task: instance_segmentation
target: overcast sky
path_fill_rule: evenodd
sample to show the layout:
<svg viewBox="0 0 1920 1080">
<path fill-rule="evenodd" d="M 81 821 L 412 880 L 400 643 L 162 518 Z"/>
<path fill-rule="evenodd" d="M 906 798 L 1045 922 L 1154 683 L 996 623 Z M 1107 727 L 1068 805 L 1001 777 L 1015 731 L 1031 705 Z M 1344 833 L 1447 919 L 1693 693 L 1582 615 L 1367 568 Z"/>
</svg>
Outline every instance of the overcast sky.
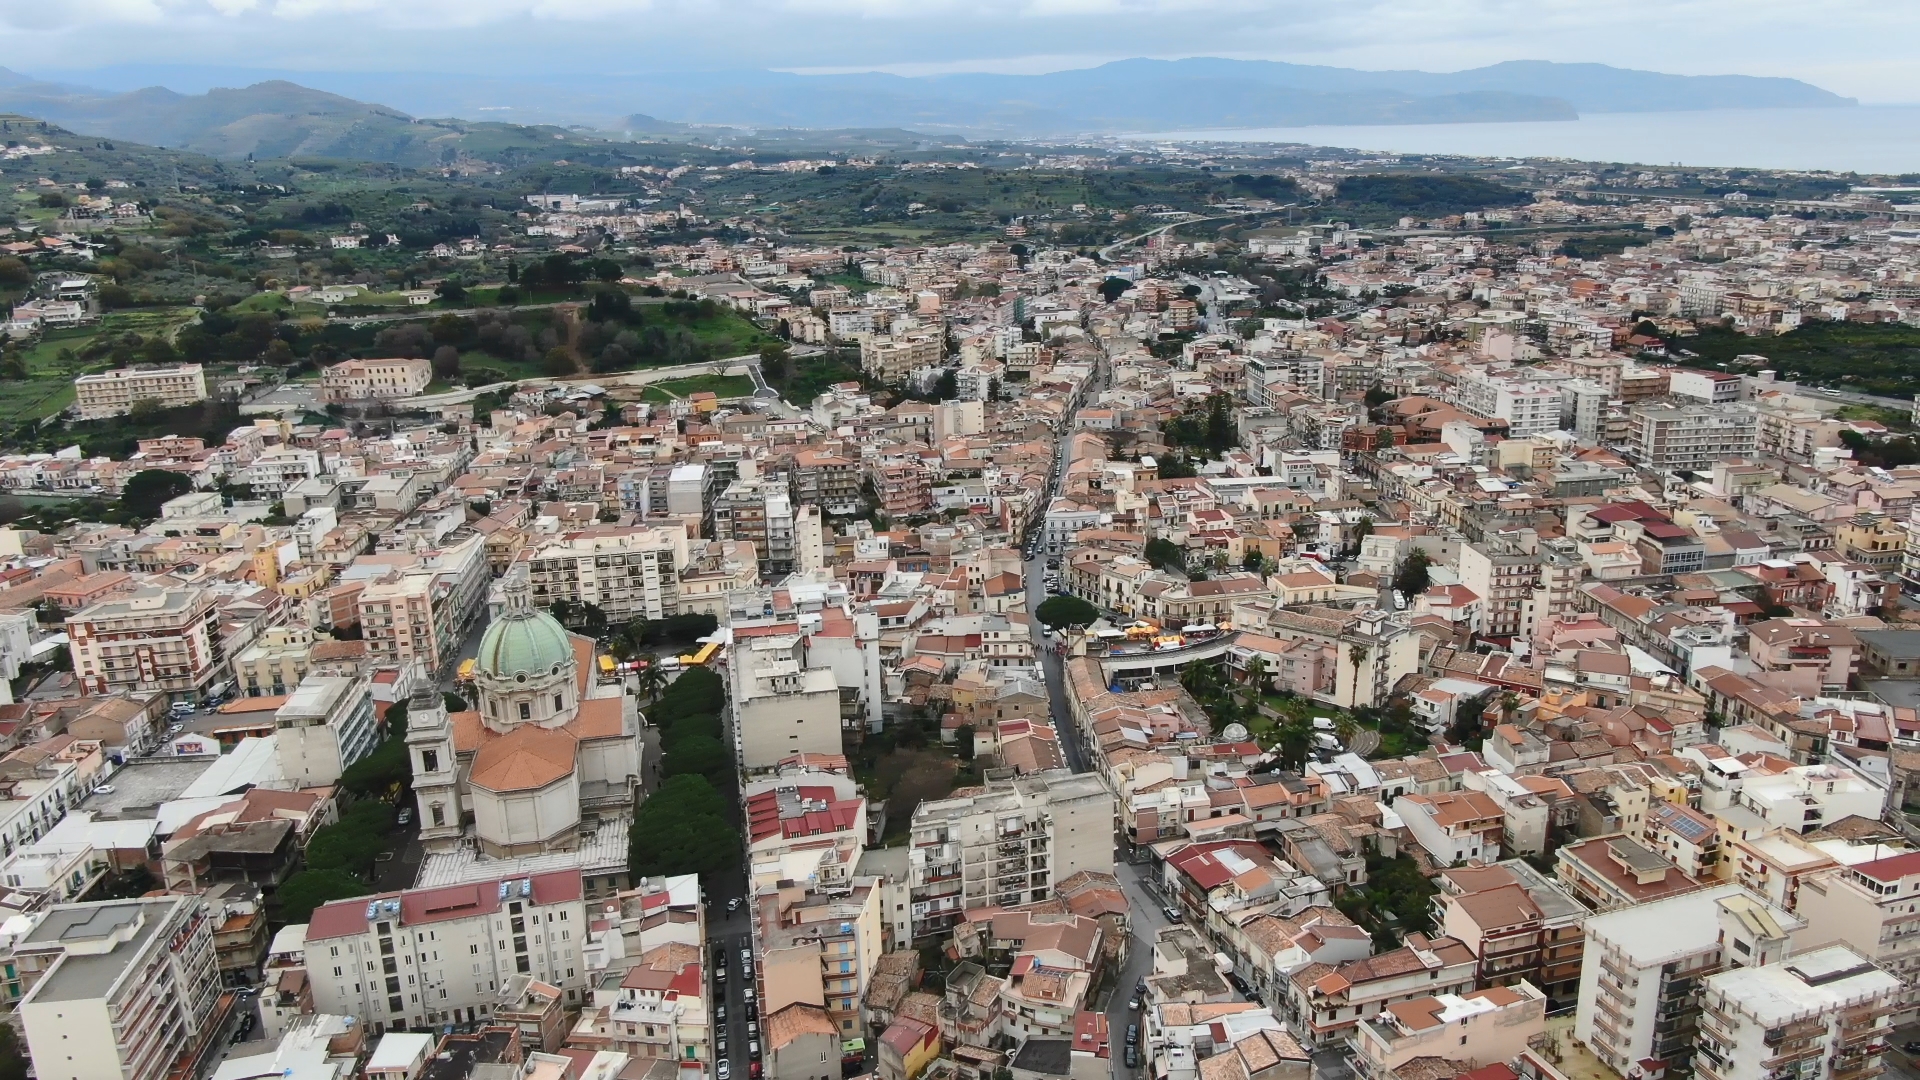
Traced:
<svg viewBox="0 0 1920 1080">
<path fill-rule="evenodd" d="M 1868 102 L 1920 102 L 1920 3 L 1910 0 L 1208 0 L 0 0 L 0 65 L 35 74 L 130 64 L 214 65 L 224 69 L 574 74 L 682 68 L 775 68 L 808 71 L 884 70 L 904 74 L 951 71 L 1035 72 L 1087 66 L 1122 57 L 1230 56 L 1359 67 L 1452 70 L 1512 59 L 1587 61 L 1687 74 L 1732 73 L 1797 77 Z"/>
</svg>

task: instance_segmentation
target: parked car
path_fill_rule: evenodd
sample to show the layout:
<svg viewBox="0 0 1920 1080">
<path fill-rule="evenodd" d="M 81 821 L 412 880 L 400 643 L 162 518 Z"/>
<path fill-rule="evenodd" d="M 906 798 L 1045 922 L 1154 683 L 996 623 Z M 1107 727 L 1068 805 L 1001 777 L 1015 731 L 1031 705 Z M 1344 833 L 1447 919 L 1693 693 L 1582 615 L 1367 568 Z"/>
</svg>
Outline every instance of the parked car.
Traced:
<svg viewBox="0 0 1920 1080">
<path fill-rule="evenodd" d="M 410 824 L 413 818 L 413 810 L 409 807 L 404 807 L 398 812 L 397 821 L 400 826 L 405 826 Z"/>
<path fill-rule="evenodd" d="M 1137 1024 L 1129 1024 L 1126 1037 L 1126 1042 L 1129 1047 L 1137 1046 L 1139 1029 Z"/>
<path fill-rule="evenodd" d="M 758 1032 L 757 1020 L 750 1018 L 746 1022 L 746 1031 L 749 1036 L 757 1036 Z"/>
<path fill-rule="evenodd" d="M 1901 1045 L 1901 1050 L 1909 1055 L 1920 1055 L 1920 1041 L 1909 1041 Z"/>
<path fill-rule="evenodd" d="M 757 1038 L 749 1041 L 748 1046 L 750 1059 L 754 1061 L 761 1061 L 761 1050 Z"/>
<path fill-rule="evenodd" d="M 1137 994 L 1129 1000 L 1129 1009 L 1136 1012 L 1141 1010 L 1143 1006 L 1142 1000 Z"/>
<path fill-rule="evenodd" d="M 729 1061 L 723 1058 L 717 1062 L 716 1073 L 718 1080 L 729 1080 L 730 1074 L 730 1065 Z"/>
<path fill-rule="evenodd" d="M 1162 910 L 1169 921 L 1175 923 L 1180 923 L 1184 921 L 1183 916 L 1178 908 L 1169 905 Z"/>
<path fill-rule="evenodd" d="M 738 897 L 728 900 L 727 910 L 730 912 L 737 911 L 741 905 L 742 899 Z"/>
<path fill-rule="evenodd" d="M 753 985 L 749 984 L 743 988 L 743 999 L 751 1006 L 755 999 L 755 989 Z"/>
<path fill-rule="evenodd" d="M 1137 1068 L 1139 1063 L 1138 1052 L 1137 1047 L 1129 1045 L 1125 1049 L 1124 1058 L 1126 1067 L 1130 1069 Z"/>
<path fill-rule="evenodd" d="M 724 1058 L 727 1053 L 727 1040 L 723 1034 L 715 1039 L 715 1051 L 716 1057 Z"/>
<path fill-rule="evenodd" d="M 716 1004 L 715 1017 L 716 1021 L 724 1023 L 727 1018 L 727 1013 L 725 1003 Z"/>
</svg>

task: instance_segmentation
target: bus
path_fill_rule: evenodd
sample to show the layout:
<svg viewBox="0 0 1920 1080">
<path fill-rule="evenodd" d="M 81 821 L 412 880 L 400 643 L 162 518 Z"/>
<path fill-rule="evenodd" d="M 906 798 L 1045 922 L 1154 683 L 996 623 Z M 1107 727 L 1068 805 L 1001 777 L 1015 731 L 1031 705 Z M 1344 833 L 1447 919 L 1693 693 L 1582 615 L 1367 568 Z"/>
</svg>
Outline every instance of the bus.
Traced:
<svg viewBox="0 0 1920 1080">
<path fill-rule="evenodd" d="M 614 678 L 617 673 L 617 664 L 611 656 L 603 654 L 598 657 L 597 662 L 600 677 L 604 680 Z"/>
<path fill-rule="evenodd" d="M 476 658 L 468 658 L 460 664 L 457 673 L 457 680 L 462 683 L 469 683 L 473 681 L 477 663 Z"/>
<path fill-rule="evenodd" d="M 720 646 L 720 642 L 714 641 L 704 645 L 694 654 L 682 655 L 679 659 L 682 665 L 690 667 L 706 666 L 713 659 Z"/>
</svg>

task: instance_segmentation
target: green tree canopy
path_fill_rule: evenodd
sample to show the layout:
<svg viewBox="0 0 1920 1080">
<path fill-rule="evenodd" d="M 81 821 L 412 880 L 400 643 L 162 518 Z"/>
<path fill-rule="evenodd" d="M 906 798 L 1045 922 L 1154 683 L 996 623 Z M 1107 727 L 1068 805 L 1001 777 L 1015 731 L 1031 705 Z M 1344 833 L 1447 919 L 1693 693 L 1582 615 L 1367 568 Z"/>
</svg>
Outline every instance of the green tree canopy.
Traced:
<svg viewBox="0 0 1920 1080">
<path fill-rule="evenodd" d="M 194 488 L 191 478 L 181 473 L 165 470 L 150 469 L 139 471 L 127 480 L 122 489 L 121 504 L 127 511 L 145 519 L 154 519 L 160 516 L 162 504 L 181 495 L 190 493 Z"/>
<path fill-rule="evenodd" d="M 1410 599 L 1426 590 L 1429 584 L 1429 559 L 1424 550 L 1416 547 L 1402 561 L 1393 578 L 1393 588 Z"/>
<path fill-rule="evenodd" d="M 705 777 L 695 774 L 671 776 L 637 810 L 630 835 L 630 871 L 643 876 L 716 873 L 737 865 L 741 852 L 741 835 L 723 816 L 724 800 Z"/>
<path fill-rule="evenodd" d="M 667 776 L 700 775 L 717 784 L 723 781 L 733 764 L 732 752 L 718 739 L 708 734 L 694 734 L 682 738 L 664 754 L 664 771 Z"/>
<path fill-rule="evenodd" d="M 368 895 L 372 891 L 369 886 L 351 874 L 339 869 L 310 869 L 289 876 L 280 886 L 276 894 L 279 905 L 279 920 L 286 924 L 306 922 L 317 907 L 334 901 Z"/>
<path fill-rule="evenodd" d="M 1056 595 L 1042 602 L 1034 612 L 1044 626 L 1051 628 L 1088 625 L 1099 617 L 1099 612 L 1092 604 L 1076 596 L 1066 595 Z"/>
<path fill-rule="evenodd" d="M 1157 537 L 1146 542 L 1143 554 L 1147 561 L 1158 568 L 1170 573 L 1185 574 L 1188 567 L 1186 553 L 1182 547 L 1163 537 Z"/>
</svg>

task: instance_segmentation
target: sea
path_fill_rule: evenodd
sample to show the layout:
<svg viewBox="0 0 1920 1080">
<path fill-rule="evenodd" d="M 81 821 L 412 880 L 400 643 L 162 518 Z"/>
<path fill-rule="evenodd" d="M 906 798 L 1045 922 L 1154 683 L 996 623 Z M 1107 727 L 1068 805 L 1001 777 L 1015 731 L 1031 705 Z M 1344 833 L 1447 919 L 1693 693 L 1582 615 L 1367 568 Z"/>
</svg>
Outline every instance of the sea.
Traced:
<svg viewBox="0 0 1920 1080">
<path fill-rule="evenodd" d="M 1657 113 L 1611 113 L 1584 115 L 1577 120 L 1415 125 L 1349 125 L 1163 132 L 1132 137 L 1141 142 L 1251 142 L 1292 143 L 1394 153 L 1455 154 L 1484 157 L 1555 157 L 1600 162 L 1895 174 L 1920 173 L 1920 105 L 1874 105 L 1836 108 L 1736 109 Z"/>
</svg>

